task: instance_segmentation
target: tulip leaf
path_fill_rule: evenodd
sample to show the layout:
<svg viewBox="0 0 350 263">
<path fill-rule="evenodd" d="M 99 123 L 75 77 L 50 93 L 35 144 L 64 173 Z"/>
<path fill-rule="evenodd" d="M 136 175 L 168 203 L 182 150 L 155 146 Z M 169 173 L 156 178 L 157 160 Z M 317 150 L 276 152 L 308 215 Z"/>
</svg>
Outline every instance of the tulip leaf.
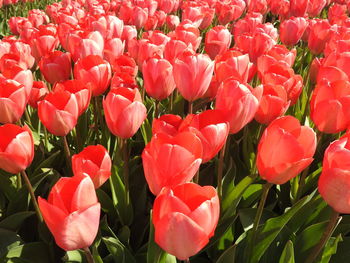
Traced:
<svg viewBox="0 0 350 263">
<path fill-rule="evenodd" d="M 5 256 L 6 260 L 7 259 L 19 258 L 25 262 L 32 263 L 45 263 L 50 262 L 50 259 L 48 253 L 48 249 L 46 245 L 44 243 L 40 242 L 32 242 L 34 243 L 29 243 L 13 247 L 9 250 Z"/>
<path fill-rule="evenodd" d="M 84 259 L 85 257 L 83 252 L 79 250 L 75 250 L 71 251 L 67 251 L 65 256 L 62 258 L 63 262 L 70 263 L 79 263 L 84 262 Z"/>
<path fill-rule="evenodd" d="M 342 241 L 343 240 L 341 234 L 340 234 L 336 237 L 331 237 L 325 246 L 325 248 L 324 248 L 320 262 L 321 263 L 329 263 L 332 256 L 332 255 L 336 254 L 338 245 L 338 243 Z"/>
<path fill-rule="evenodd" d="M 111 199 L 101 188 L 96 189 L 96 191 L 99 202 L 100 202 L 102 211 L 103 211 L 108 214 L 108 217 L 109 215 L 111 221 L 112 221 L 116 220 L 117 214 L 117 212 L 112 200 Z"/>
<path fill-rule="evenodd" d="M 0 228 L 0 261 L 2 262 L 1 260 L 12 247 L 15 247 L 21 244 L 22 244 L 22 240 L 20 236 L 15 233 L 15 232 Z"/>
<path fill-rule="evenodd" d="M 337 253 L 331 257 L 331 263 L 341 263 L 348 262 L 350 257 L 350 248 L 349 250 L 350 244 L 350 237 L 344 237 L 342 242 L 340 242 L 337 246 Z"/>
<path fill-rule="evenodd" d="M 233 245 L 227 249 L 218 259 L 216 262 L 217 263 L 228 263 L 226 262 L 234 263 L 235 261 L 235 257 L 236 245 Z"/>
<path fill-rule="evenodd" d="M 0 172 L 0 192 L 4 193 L 4 194 L 8 200 L 10 200 L 14 197 L 16 196 L 16 189 L 15 182 L 12 180 L 10 180 L 16 177 L 14 176 L 9 176 L 9 174 L 5 174 L 5 172 L 1 171 Z"/>
<path fill-rule="evenodd" d="M 251 257 L 251 262 L 259 262 L 260 259 L 278 235 L 291 219 L 306 203 L 310 202 L 311 196 L 307 196 L 300 200 L 292 207 L 282 215 L 278 217 L 272 218 L 266 221 L 266 223 L 258 228 L 256 235 L 256 238 L 253 251 Z"/>
<path fill-rule="evenodd" d="M 8 230 L 17 231 L 21 226 L 24 221 L 29 217 L 35 214 L 35 212 L 30 211 L 26 211 L 24 212 L 20 212 L 7 217 L 1 221 L 0 222 L 0 228 L 3 228 Z"/>
<path fill-rule="evenodd" d="M 106 246 L 108 250 L 113 256 L 115 262 L 126 263 L 136 263 L 136 261 L 130 252 L 117 238 L 111 237 L 103 237 L 102 239 Z"/>
<path fill-rule="evenodd" d="M 141 132 L 145 145 L 151 140 L 152 136 L 152 127 L 148 119 L 149 118 L 146 118 L 140 128 Z"/>
<path fill-rule="evenodd" d="M 50 156 L 44 160 L 44 161 L 37 165 L 33 173 L 33 175 L 38 175 L 36 174 L 42 173 L 42 168 L 49 168 L 51 169 L 55 160 L 59 155 L 62 152 L 59 150 L 51 154 L 50 155 Z"/>
<path fill-rule="evenodd" d="M 280 258 L 279 263 L 295 263 L 294 255 L 294 251 L 293 242 L 290 240 L 288 240 L 282 253 Z"/>
</svg>

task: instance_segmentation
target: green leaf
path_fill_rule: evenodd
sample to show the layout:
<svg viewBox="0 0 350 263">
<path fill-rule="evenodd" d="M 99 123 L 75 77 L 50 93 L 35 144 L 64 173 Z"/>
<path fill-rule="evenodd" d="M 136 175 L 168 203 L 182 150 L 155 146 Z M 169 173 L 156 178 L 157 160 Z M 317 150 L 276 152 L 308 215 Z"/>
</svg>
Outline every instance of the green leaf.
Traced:
<svg viewBox="0 0 350 263">
<path fill-rule="evenodd" d="M 117 212 L 112 200 L 107 193 L 106 193 L 100 188 L 99 188 L 95 190 L 99 201 L 101 205 L 101 208 L 103 212 L 107 213 L 111 221 L 115 221 L 117 217 Z"/>
<path fill-rule="evenodd" d="M 20 212 L 7 217 L 1 221 L 0 222 L 0 228 L 3 228 L 8 230 L 17 231 L 21 226 L 24 221 L 29 217 L 35 214 L 35 212 L 30 211 L 26 211 L 24 212 Z"/>
<path fill-rule="evenodd" d="M 344 237 L 342 242 L 339 243 L 337 248 L 337 252 L 336 254 L 332 256 L 332 258 L 331 262 L 334 263 L 344 263 L 349 261 L 350 255 L 350 248 L 349 250 L 350 244 L 350 237 Z"/>
<path fill-rule="evenodd" d="M 22 240 L 20 236 L 15 233 L 15 232 L 0 228 L 0 261 L 8 251 L 13 247 L 20 245 L 22 242 Z"/>
<path fill-rule="evenodd" d="M 249 186 L 243 194 L 241 204 L 242 207 L 249 207 L 261 196 L 262 190 L 262 184 L 253 184 Z"/>
<path fill-rule="evenodd" d="M 115 262 L 122 263 L 136 263 L 136 261 L 130 252 L 117 238 L 109 237 L 103 237 L 102 239 L 106 246 L 108 250 L 113 256 Z"/>
<path fill-rule="evenodd" d="M 338 243 L 342 241 L 343 240 L 341 235 L 339 234 L 336 238 L 332 237 L 330 238 L 325 247 L 323 251 L 322 256 L 320 263 L 326 263 L 330 262 L 332 255 L 336 254 L 338 245 Z"/>
<path fill-rule="evenodd" d="M 50 262 L 50 259 L 48 253 L 48 249 L 46 245 L 44 243 L 40 242 L 32 242 L 34 243 L 29 243 L 17 246 L 11 248 L 5 256 L 6 259 L 18 258 L 22 259 L 26 262 L 31 263 L 45 263 Z"/>
<path fill-rule="evenodd" d="M 79 250 L 74 250 L 72 251 L 67 251 L 65 256 L 62 258 L 63 262 L 70 263 L 80 263 L 84 262 L 85 257 L 83 252 Z"/>
<path fill-rule="evenodd" d="M 10 200 L 17 195 L 16 194 L 17 191 L 15 183 L 11 180 L 11 176 L 9 174 L 5 174 L 5 173 L 1 171 L 0 174 L 0 192 L 4 193 L 4 194 L 8 200 Z"/>
<path fill-rule="evenodd" d="M 236 245 L 234 245 L 230 247 L 217 259 L 216 263 L 228 263 L 226 262 L 234 263 L 235 261 L 235 257 Z"/>
<path fill-rule="evenodd" d="M 253 225 L 257 210 L 257 208 L 247 208 L 243 209 L 240 209 L 238 212 L 239 217 L 242 225 L 244 229 L 244 231 L 247 231 L 253 227 Z M 265 209 L 264 209 L 260 220 L 260 224 L 264 224 L 268 219 L 276 216 L 276 214 L 269 210 Z"/>
<path fill-rule="evenodd" d="M 59 149 L 57 152 L 53 153 L 36 167 L 33 173 L 33 175 L 37 175 L 36 174 L 42 173 L 42 168 L 46 168 L 51 169 L 52 166 L 53 168 L 53 162 L 54 164 L 55 160 L 59 155 L 61 151 Z"/>
<path fill-rule="evenodd" d="M 259 262 L 260 259 L 264 254 L 269 247 L 289 221 L 304 205 L 310 201 L 311 196 L 306 196 L 298 202 L 281 216 L 269 219 L 266 223 L 258 228 L 256 236 L 257 237 L 254 245 L 254 249 L 251 258 L 251 262 Z"/>
<path fill-rule="evenodd" d="M 294 251 L 293 242 L 289 240 L 290 241 L 287 241 L 286 245 L 282 253 L 280 258 L 279 263 L 295 263 L 294 256 Z"/>
</svg>

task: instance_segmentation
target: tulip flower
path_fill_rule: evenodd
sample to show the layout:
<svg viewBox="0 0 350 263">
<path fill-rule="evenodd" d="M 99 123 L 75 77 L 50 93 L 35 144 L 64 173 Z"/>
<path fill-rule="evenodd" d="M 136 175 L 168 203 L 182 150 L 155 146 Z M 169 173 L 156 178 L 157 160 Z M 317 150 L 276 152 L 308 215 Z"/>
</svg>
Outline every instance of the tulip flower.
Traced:
<svg viewBox="0 0 350 263">
<path fill-rule="evenodd" d="M 326 79 L 321 80 L 323 81 L 318 82 L 314 91 L 312 97 L 310 104 L 310 109 L 311 111 L 310 116 L 319 131 L 326 133 L 337 133 L 343 131 L 349 127 L 350 123 L 350 85 L 349 81 L 341 80 L 330 82 Z"/>
<path fill-rule="evenodd" d="M 121 138 L 126 139 L 132 137 L 137 131 L 145 119 L 147 115 L 147 110 L 142 101 L 140 93 L 137 89 L 120 88 L 116 88 L 111 90 L 103 101 L 103 108 L 105 112 L 105 117 L 107 125 L 110 131 L 115 135 Z"/>
<path fill-rule="evenodd" d="M 210 84 L 212 78 L 214 67 L 214 62 L 206 55 L 202 54 L 198 54 L 184 53 L 182 57 L 175 60 L 174 65 L 173 72 L 176 85 L 179 91 L 183 97 L 187 100 L 191 102 L 197 99 L 202 97 L 206 92 Z"/>
<path fill-rule="evenodd" d="M 40 121 L 44 124 L 48 131 L 57 136 L 66 136 L 75 126 L 77 122 L 79 109 L 77 100 L 75 95 L 67 91 L 61 90 L 51 92 L 42 100 L 38 102 L 38 113 Z"/>
<path fill-rule="evenodd" d="M 329 38 L 332 31 L 332 28 L 328 20 L 315 19 L 314 23 L 310 25 L 310 30 L 308 40 L 308 46 L 312 54 L 317 55 L 323 52 L 325 45 Z"/>
<path fill-rule="evenodd" d="M 0 168 L 4 170 L 9 173 L 16 174 L 25 170 L 31 163 L 33 159 L 34 155 L 34 142 L 31 130 L 26 126 L 22 127 L 12 124 L 6 124 L 0 127 Z"/>
<path fill-rule="evenodd" d="M 233 134 L 238 132 L 248 123 L 253 119 L 258 108 L 261 98 L 263 91 L 262 86 L 258 86 L 257 88 L 253 89 L 247 84 L 242 84 L 238 81 L 233 78 L 230 78 L 225 81 L 219 89 L 216 98 L 216 108 L 223 111 L 230 125 L 230 133 Z"/>
<path fill-rule="evenodd" d="M 290 18 L 285 20 L 281 22 L 280 27 L 280 39 L 283 44 L 288 46 L 292 46 L 298 43 L 302 36 L 308 24 L 306 19 L 303 17 L 292 17 Z"/>
<path fill-rule="evenodd" d="M 110 83 L 111 77 L 111 69 L 109 63 L 98 56 L 94 55 L 90 55 L 80 60 L 74 65 L 74 77 L 79 80 L 85 83 L 91 82 L 93 85 L 92 95 L 95 96 L 102 95 L 108 87 Z"/>
<path fill-rule="evenodd" d="M 209 161 L 221 150 L 225 143 L 229 132 L 229 125 L 227 121 L 223 112 L 219 110 L 207 110 L 197 115 L 193 114 L 189 114 L 182 122 L 179 128 L 180 131 L 190 131 L 197 135 L 197 137 L 201 140 L 203 148 L 203 152 L 202 161 L 204 163 Z"/>
<path fill-rule="evenodd" d="M 143 63 L 142 71 L 144 79 L 144 87 L 148 95 L 155 99 L 159 101 L 164 99 L 168 97 L 172 93 L 175 88 L 175 83 L 173 75 L 173 67 L 170 62 L 165 59 L 151 58 Z"/>
<path fill-rule="evenodd" d="M 350 161 L 349 133 L 339 139 L 331 143 L 326 150 L 324 154 L 323 161 L 323 167 L 321 175 L 318 182 L 318 189 L 321 195 L 326 202 L 328 204 L 337 212 L 341 213 L 350 214 L 350 205 L 349 201 L 350 195 Z"/>
<path fill-rule="evenodd" d="M 295 117 L 289 116 L 283 116 L 271 122 L 269 126 L 265 130 L 261 138 L 258 146 L 257 161 L 257 166 L 260 176 L 270 183 L 277 184 L 284 184 L 299 174 L 304 169 L 311 164 L 316 148 L 316 133 L 309 127 L 300 125 L 299 121 Z"/>
<path fill-rule="evenodd" d="M 36 108 L 38 107 L 37 103 L 45 97 L 49 92 L 49 91 L 44 81 L 35 81 L 34 80 L 33 85 L 28 103 L 31 107 Z"/>
<path fill-rule="evenodd" d="M 224 52 L 230 47 L 231 41 L 231 35 L 227 28 L 223 26 L 216 26 L 211 29 L 206 33 L 205 42 L 205 51 L 207 52 L 211 59 L 215 59 L 215 58 L 218 54 L 222 54 Z"/>
<path fill-rule="evenodd" d="M 182 120 L 181 116 L 177 115 L 169 114 L 168 114 L 160 116 L 157 120 L 157 118 L 154 118 L 152 124 L 152 133 L 153 135 L 157 133 L 163 133 L 167 134 L 171 136 L 175 136 L 178 132 L 178 130 L 183 120 Z"/>
<path fill-rule="evenodd" d="M 190 181 L 197 172 L 202 161 L 202 155 L 203 149 L 201 141 L 194 133 L 188 132 L 181 132 L 173 137 L 162 133 L 155 134 L 152 139 L 145 147 L 142 154 L 142 159 L 145 177 L 149 186 L 150 190 L 154 195 L 158 195 L 162 188 L 166 186 L 170 187 Z"/>
<path fill-rule="evenodd" d="M 67 81 L 56 83 L 57 84 L 53 87 L 53 91 L 62 90 L 68 91 L 69 92 L 75 95 L 78 105 L 78 114 L 79 116 L 86 111 L 90 103 L 92 92 L 93 85 L 89 82 L 84 84 L 82 81 L 76 80 L 67 80 Z"/>
<path fill-rule="evenodd" d="M 89 246 L 93 243 L 98 231 L 100 216 L 100 203 L 98 202 L 95 190 L 94 185 L 89 176 L 81 175 L 76 175 L 72 177 L 62 177 L 52 188 L 47 201 L 40 197 L 38 198 L 39 206 L 45 222 L 55 239 L 56 244 L 63 249 L 68 251 L 90 247 Z"/>
<path fill-rule="evenodd" d="M 187 183 L 173 187 L 164 187 L 160 192 L 154 202 L 152 217 L 152 221 L 155 228 L 155 242 L 164 250 L 181 260 L 185 260 L 199 252 L 209 241 L 209 238 L 213 236 L 218 222 L 220 210 L 220 205 L 218 196 L 215 190 L 212 186 L 202 186 L 192 183 Z"/>
<path fill-rule="evenodd" d="M 0 123 L 14 123 L 18 121 L 21 117 L 23 115 L 28 97 L 24 86 L 13 80 L 0 80 Z"/>
<path fill-rule="evenodd" d="M 39 63 L 40 70 L 44 77 L 46 81 L 50 83 L 50 84 L 54 84 L 57 82 L 67 80 L 70 78 L 71 72 L 71 58 L 70 53 L 66 52 L 56 51 L 50 53 L 46 56 L 41 59 Z"/>
<path fill-rule="evenodd" d="M 95 189 L 99 188 L 111 175 L 111 168 L 112 164 L 111 159 L 106 149 L 101 145 L 90 145 L 85 148 L 78 154 L 72 155 L 72 167 L 74 176 L 82 174 L 88 175 L 94 183 Z"/>
</svg>

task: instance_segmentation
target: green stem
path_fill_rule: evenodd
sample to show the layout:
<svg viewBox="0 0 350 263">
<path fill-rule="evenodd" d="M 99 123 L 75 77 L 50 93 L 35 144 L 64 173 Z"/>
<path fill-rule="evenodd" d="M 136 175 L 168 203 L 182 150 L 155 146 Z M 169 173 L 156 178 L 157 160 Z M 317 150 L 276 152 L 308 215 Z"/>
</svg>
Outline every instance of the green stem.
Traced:
<svg viewBox="0 0 350 263">
<path fill-rule="evenodd" d="M 47 130 L 45 126 L 43 126 L 44 134 L 44 138 L 45 148 L 48 152 L 48 135 Z M 40 121 L 39 123 L 41 123 Z"/>
<path fill-rule="evenodd" d="M 123 161 L 123 168 L 124 180 L 126 199 L 126 203 L 129 204 L 129 159 L 128 146 L 127 139 L 122 139 L 122 143 Z"/>
<path fill-rule="evenodd" d="M 222 194 L 222 180 L 223 170 L 224 158 L 226 146 L 226 142 L 220 152 L 219 159 L 218 167 L 218 171 L 217 186 L 219 199 L 221 200 Z"/>
<path fill-rule="evenodd" d="M 159 112 L 159 102 L 157 99 L 155 102 L 155 109 L 154 118 L 158 118 Z"/>
<path fill-rule="evenodd" d="M 71 157 L 69 148 L 66 136 L 63 136 L 62 138 L 64 149 L 65 156 L 67 164 L 68 167 L 71 172 Z"/>
<path fill-rule="evenodd" d="M 83 248 L 83 249 L 85 253 L 86 258 L 88 263 L 95 263 L 95 262 L 89 248 L 87 247 L 85 248 Z"/>
<path fill-rule="evenodd" d="M 19 191 L 22 187 L 22 184 L 21 175 L 19 174 L 17 174 L 17 188 Z"/>
<path fill-rule="evenodd" d="M 336 227 L 336 226 L 340 220 L 339 215 L 339 213 L 333 210 L 332 211 L 332 212 L 330 220 L 325 231 L 318 244 L 312 251 L 309 255 L 310 256 L 306 259 L 305 263 L 310 263 L 314 262 L 317 258 L 323 247 L 324 247 L 331 236 Z"/>
<path fill-rule="evenodd" d="M 188 113 L 191 114 L 193 113 L 193 102 L 191 101 L 189 102 L 188 103 Z"/>
<path fill-rule="evenodd" d="M 43 222 L 43 218 L 40 211 L 37 201 L 35 197 L 34 191 L 29 179 L 24 169 L 22 172 L 21 170 L 21 174 L 25 182 L 27 188 L 30 194 L 32 201 L 33 204 L 38 218 L 41 223 Z"/>
</svg>

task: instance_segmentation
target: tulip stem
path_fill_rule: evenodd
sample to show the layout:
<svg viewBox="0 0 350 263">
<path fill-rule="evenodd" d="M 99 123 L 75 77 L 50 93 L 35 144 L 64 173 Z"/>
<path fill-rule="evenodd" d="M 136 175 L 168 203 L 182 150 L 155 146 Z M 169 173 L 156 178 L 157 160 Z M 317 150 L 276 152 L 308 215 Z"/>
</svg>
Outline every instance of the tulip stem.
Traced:
<svg viewBox="0 0 350 263">
<path fill-rule="evenodd" d="M 22 172 L 21 170 L 21 174 L 24 180 L 31 197 L 36 213 L 38 218 L 41 223 L 43 222 L 43 218 L 40 211 L 38 204 L 36 200 L 33 188 L 27 175 L 24 169 Z"/>
<path fill-rule="evenodd" d="M 19 174 L 17 174 L 17 188 L 18 190 L 22 188 L 22 184 L 21 175 Z"/>
<path fill-rule="evenodd" d="M 124 179 L 126 203 L 129 204 L 129 166 L 128 168 L 129 162 L 128 143 L 127 139 L 122 139 L 122 143 L 123 161 L 123 169 Z"/>
<path fill-rule="evenodd" d="M 188 259 L 186 259 L 185 258 L 184 263 L 190 263 L 189 257 Z"/>
<path fill-rule="evenodd" d="M 83 249 L 85 253 L 86 258 L 88 263 L 95 263 L 95 262 L 89 248 L 87 247 L 85 248 L 83 248 Z"/>
<path fill-rule="evenodd" d="M 188 113 L 191 114 L 193 113 L 193 103 L 191 100 L 188 105 Z"/>
<path fill-rule="evenodd" d="M 340 216 L 339 218 L 339 213 L 335 211 L 332 208 L 332 214 L 326 229 L 321 238 L 317 246 L 315 247 L 314 248 L 305 262 L 307 263 L 311 263 L 315 261 L 322 249 L 324 247 L 331 236 L 337 225 L 340 222 L 341 218 Z"/>
<path fill-rule="evenodd" d="M 217 185 L 219 198 L 221 201 L 222 193 L 222 178 L 223 170 L 224 158 L 226 146 L 226 143 L 225 143 L 220 152 L 218 167 L 218 172 Z"/>
<path fill-rule="evenodd" d="M 157 99 L 155 102 L 155 111 L 154 118 L 158 118 L 159 112 L 159 102 Z"/>
<path fill-rule="evenodd" d="M 199 184 L 199 167 L 198 170 L 195 175 L 193 181 L 194 183 Z"/>
<path fill-rule="evenodd" d="M 44 134 L 44 142 L 45 146 L 44 144 L 46 150 L 48 151 L 48 135 L 47 130 L 45 126 L 43 126 Z M 41 123 L 40 121 L 39 123 Z"/>
<path fill-rule="evenodd" d="M 66 136 L 64 136 L 62 137 L 63 143 L 65 156 L 68 168 L 69 168 L 70 171 L 71 169 L 71 157 L 69 148 Z"/>
</svg>

